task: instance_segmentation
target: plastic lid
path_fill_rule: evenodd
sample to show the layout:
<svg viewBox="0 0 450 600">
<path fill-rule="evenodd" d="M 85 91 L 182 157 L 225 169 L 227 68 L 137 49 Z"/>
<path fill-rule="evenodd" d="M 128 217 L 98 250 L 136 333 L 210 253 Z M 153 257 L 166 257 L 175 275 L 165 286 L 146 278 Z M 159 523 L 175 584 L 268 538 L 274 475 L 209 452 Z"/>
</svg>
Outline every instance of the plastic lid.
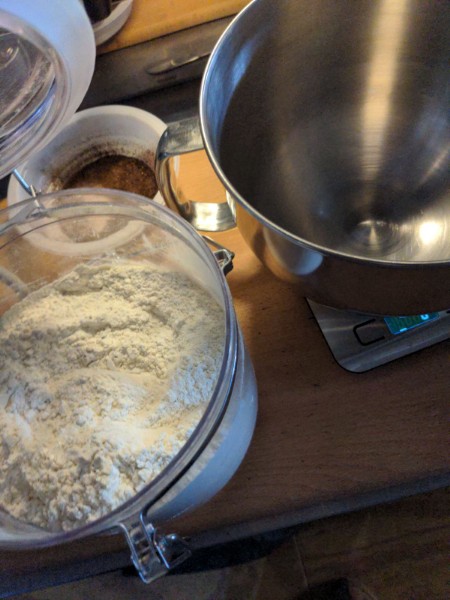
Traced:
<svg viewBox="0 0 450 600">
<path fill-rule="evenodd" d="M 95 43 L 92 27 L 82 5 L 79 0 L 65 0 L 61 3 L 48 0 L 22 0 L 15 2 L 0 0 L 0 177 L 5 176 L 29 156 L 44 146 L 73 115 L 83 99 L 91 81 L 95 63 Z"/>
</svg>

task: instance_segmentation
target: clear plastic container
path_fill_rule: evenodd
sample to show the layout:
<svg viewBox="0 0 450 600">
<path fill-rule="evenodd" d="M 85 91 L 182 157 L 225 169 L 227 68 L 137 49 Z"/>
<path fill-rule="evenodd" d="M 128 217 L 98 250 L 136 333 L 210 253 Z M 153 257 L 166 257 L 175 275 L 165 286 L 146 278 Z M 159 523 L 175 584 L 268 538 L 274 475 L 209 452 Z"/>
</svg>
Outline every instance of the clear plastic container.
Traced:
<svg viewBox="0 0 450 600">
<path fill-rule="evenodd" d="M 130 546 L 134 563 L 144 581 L 148 582 L 161 575 L 188 556 L 189 550 L 178 536 L 158 534 L 157 525 L 208 500 L 230 479 L 242 460 L 250 442 L 256 420 L 257 400 L 255 376 L 237 323 L 229 289 L 219 262 L 204 240 L 182 219 L 167 209 L 138 196 L 117 191 L 84 189 L 73 191 L 65 191 L 24 201 L 0 211 L 0 315 L 32 290 L 36 290 L 67 273 L 80 264 L 106 257 L 163 264 L 175 272 L 182 272 L 199 285 L 224 308 L 224 337 L 223 360 L 214 391 L 200 422 L 182 449 L 162 472 L 129 500 L 104 517 L 69 532 L 52 533 L 20 521 L 0 511 L 0 547 L 4 549 L 32 549 L 66 542 L 92 535 L 122 529 Z"/>
</svg>

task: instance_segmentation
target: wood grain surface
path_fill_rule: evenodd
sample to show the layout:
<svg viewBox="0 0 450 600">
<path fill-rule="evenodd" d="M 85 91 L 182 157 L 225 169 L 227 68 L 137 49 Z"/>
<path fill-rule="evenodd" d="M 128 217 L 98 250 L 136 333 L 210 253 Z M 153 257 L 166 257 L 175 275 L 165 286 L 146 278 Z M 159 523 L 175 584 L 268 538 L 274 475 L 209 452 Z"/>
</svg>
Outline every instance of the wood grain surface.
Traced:
<svg viewBox="0 0 450 600">
<path fill-rule="evenodd" d="M 295 537 L 307 581 L 310 587 L 345 576 L 349 580 L 353 600 L 443 600 L 448 598 L 448 545 L 450 526 L 448 515 L 449 495 L 447 490 L 439 490 L 432 493 L 405 499 L 395 503 L 312 523 L 300 528 Z"/>
<path fill-rule="evenodd" d="M 344 370 L 335 362 L 305 301 L 293 287 L 276 279 L 255 257 L 236 230 L 216 235 L 217 239 L 236 253 L 235 268 L 227 278 L 234 300 L 236 310 L 255 368 L 259 389 L 259 415 L 252 445 L 238 473 L 219 495 L 200 510 L 178 523 L 188 528 L 213 529 L 268 518 L 297 513 L 328 503 L 328 510 L 343 511 L 353 498 L 389 498 L 389 489 L 405 486 L 412 492 L 417 481 L 417 493 L 435 478 L 449 474 L 447 417 L 450 394 L 450 344 L 446 342 L 363 374 L 353 374 Z M 197 153 L 183 158 L 181 174 L 183 189 L 188 197 L 209 201 L 223 199 L 224 191 L 203 153 Z"/>
<path fill-rule="evenodd" d="M 294 288 L 274 278 L 253 255 L 238 231 L 234 230 L 213 236 L 236 253 L 233 270 L 227 278 L 234 300 L 236 312 L 255 368 L 259 390 L 259 411 L 256 429 L 250 448 L 238 472 L 219 494 L 205 505 L 161 527 L 198 537 L 205 545 L 349 511 L 442 486 L 449 481 L 448 440 L 448 412 L 450 381 L 450 351 L 448 343 L 443 343 L 364 374 L 350 374 L 336 364 L 305 301 Z M 104 536 L 37 552 L 0 552 L 0 596 L 22 589 L 31 589 L 119 566 L 127 554 L 122 536 Z M 111 51 L 210 20 L 234 14 L 248 2 L 241 0 L 135 0 L 132 15 L 126 26 L 98 51 Z M 201 151 L 181 160 L 181 185 L 186 196 L 200 200 L 222 201 L 225 192 Z M 310 574 L 323 571 L 318 558 Z"/>
<path fill-rule="evenodd" d="M 98 49 L 99 54 L 130 46 L 207 22 L 236 14 L 247 4 L 249 0 L 134 0 L 130 17 L 122 29 L 112 38 Z"/>
</svg>

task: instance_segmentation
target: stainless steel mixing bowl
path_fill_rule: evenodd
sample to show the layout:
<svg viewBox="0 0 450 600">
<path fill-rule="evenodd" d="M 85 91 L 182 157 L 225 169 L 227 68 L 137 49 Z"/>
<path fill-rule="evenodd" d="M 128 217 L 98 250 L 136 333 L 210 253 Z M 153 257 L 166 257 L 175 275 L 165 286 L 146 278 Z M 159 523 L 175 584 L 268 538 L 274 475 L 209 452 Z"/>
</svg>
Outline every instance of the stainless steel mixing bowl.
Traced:
<svg viewBox="0 0 450 600">
<path fill-rule="evenodd" d="M 226 187 L 239 229 L 256 254 L 279 276 L 299 282 L 304 295 L 331 306 L 384 314 L 412 314 L 450 307 L 450 199 L 448 194 L 450 142 L 449 129 L 449 56 L 450 4 L 437 0 L 361 0 L 355 3 L 332 0 L 254 0 L 233 22 L 215 47 L 204 76 L 200 104 L 200 120 L 205 146 L 212 163 Z"/>
</svg>

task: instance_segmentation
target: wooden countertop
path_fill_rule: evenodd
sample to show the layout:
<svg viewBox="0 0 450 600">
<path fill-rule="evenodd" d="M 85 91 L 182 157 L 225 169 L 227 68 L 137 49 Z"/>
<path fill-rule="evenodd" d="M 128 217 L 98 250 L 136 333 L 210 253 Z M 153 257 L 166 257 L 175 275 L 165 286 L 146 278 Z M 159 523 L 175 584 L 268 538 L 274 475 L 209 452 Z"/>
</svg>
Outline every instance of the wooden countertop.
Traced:
<svg viewBox="0 0 450 600">
<path fill-rule="evenodd" d="M 227 278 L 234 300 L 237 315 L 255 368 L 259 391 L 259 411 L 255 433 L 249 450 L 235 476 L 209 503 L 161 527 L 193 537 L 197 546 L 205 546 L 312 520 L 448 485 L 449 477 L 447 414 L 450 384 L 450 344 L 442 343 L 363 374 L 350 374 L 336 364 L 305 301 L 294 288 L 278 280 L 263 267 L 244 242 L 237 229 L 213 236 L 236 253 L 233 270 Z M 122 535 L 93 538 L 65 546 L 32 552 L 0 552 L 0 597 L 61 582 L 118 567 L 127 563 L 129 554 Z M 248 2 L 241 0 L 221 0 L 206 4 L 203 0 L 134 0 L 132 16 L 124 29 L 99 51 L 104 52 L 127 46 L 209 20 L 233 14 Z M 181 158 L 181 181 L 185 196 L 208 201 L 223 200 L 224 192 L 204 153 L 200 152 Z"/>
<path fill-rule="evenodd" d="M 131 13 L 123 28 L 112 38 L 97 49 L 101 53 L 108 52 L 133 45 L 211 21 L 237 14 L 250 0 L 215 0 L 211 1 L 199 0 L 133 0 Z"/>
<path fill-rule="evenodd" d="M 450 382 L 449 343 L 442 343 L 363 374 L 350 374 L 336 364 L 305 301 L 294 288 L 278 280 L 264 268 L 247 247 L 238 231 L 234 229 L 214 237 L 236 253 L 233 270 L 227 277 L 238 317 L 255 368 L 259 389 L 259 411 L 255 433 L 249 450 L 237 473 L 219 494 L 205 505 L 163 527 L 194 536 L 200 545 L 208 545 L 355 509 L 443 486 L 449 484 L 448 437 L 447 419 Z M 65 547 L 34 552 L 0 552 L 0 596 L 10 587 L 13 575 L 17 590 L 36 584 L 36 573 L 48 583 L 123 564 L 124 543 L 121 537 L 108 536 L 76 543 Z M 201 200 L 220 200 L 224 193 L 204 154 L 200 152 L 181 158 L 181 179 L 184 192 L 189 196 Z"/>
<path fill-rule="evenodd" d="M 176 524 L 186 529 L 207 530 L 232 526 L 237 532 L 243 523 L 260 521 L 263 529 L 272 522 L 291 524 L 322 508 L 327 514 L 358 506 L 360 502 L 377 502 L 437 485 L 449 476 L 447 414 L 450 395 L 450 342 L 445 342 L 363 374 L 350 374 L 336 363 L 305 300 L 294 287 L 276 279 L 255 257 L 236 229 L 214 236 L 236 253 L 233 270 L 227 277 L 244 337 L 254 364 L 259 388 L 259 414 L 253 442 L 240 470 L 226 488 L 204 507 Z M 223 198 L 222 187 L 203 153 L 183 158 L 182 182 L 188 198 Z"/>
</svg>

